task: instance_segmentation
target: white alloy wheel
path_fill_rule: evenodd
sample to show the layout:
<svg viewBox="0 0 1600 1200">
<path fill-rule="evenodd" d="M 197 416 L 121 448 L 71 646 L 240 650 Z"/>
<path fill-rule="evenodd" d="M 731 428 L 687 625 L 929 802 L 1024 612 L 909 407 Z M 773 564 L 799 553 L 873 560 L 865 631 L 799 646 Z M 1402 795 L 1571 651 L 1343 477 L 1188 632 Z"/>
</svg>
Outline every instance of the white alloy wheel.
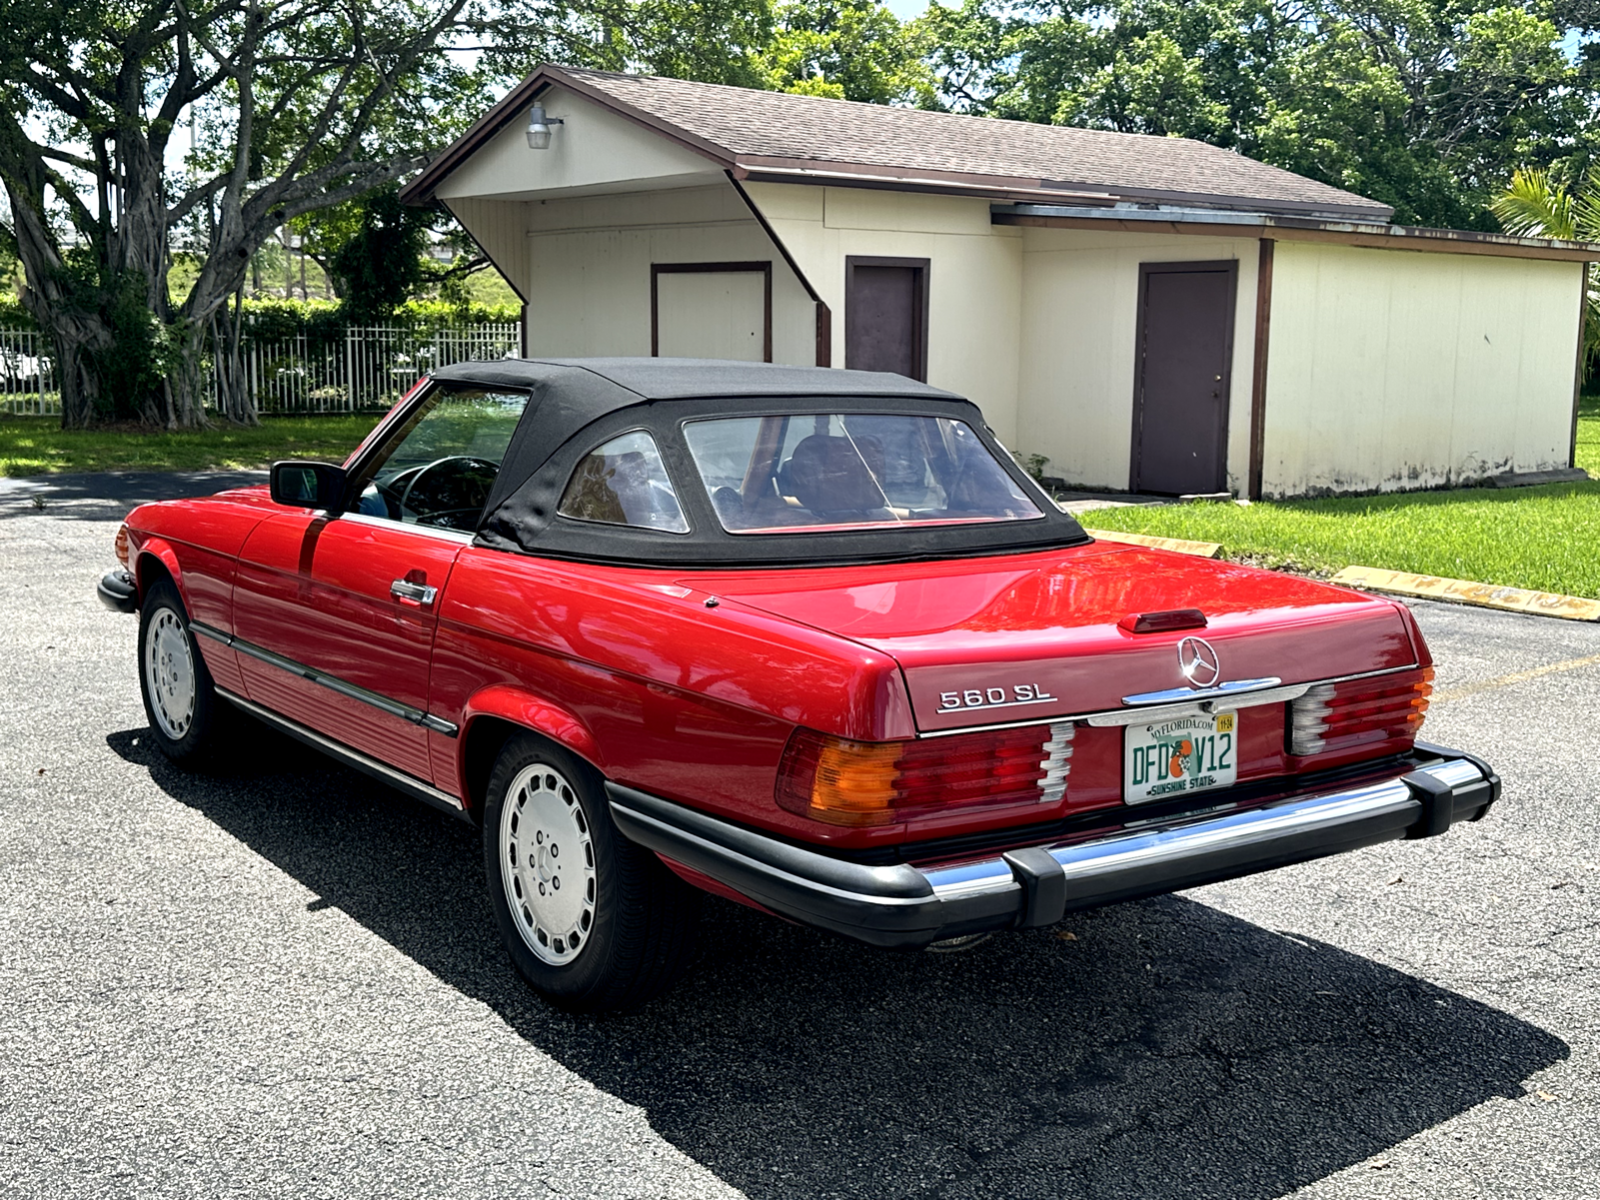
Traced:
<svg viewBox="0 0 1600 1200">
<path fill-rule="evenodd" d="M 572 784 L 557 770 L 544 762 L 525 766 L 512 781 L 500 816 L 498 846 L 507 901 L 514 924 L 530 950 L 543 962 L 558 967 L 571 963 L 586 947 L 594 924 L 597 889 L 594 852 L 589 825 Z"/>
<path fill-rule="evenodd" d="M 152 714 L 166 737 L 174 742 L 181 741 L 189 731 L 195 716 L 197 689 L 195 664 L 188 636 L 179 615 L 170 607 L 162 606 L 151 617 L 145 630 L 144 664 L 145 678 Z"/>
</svg>

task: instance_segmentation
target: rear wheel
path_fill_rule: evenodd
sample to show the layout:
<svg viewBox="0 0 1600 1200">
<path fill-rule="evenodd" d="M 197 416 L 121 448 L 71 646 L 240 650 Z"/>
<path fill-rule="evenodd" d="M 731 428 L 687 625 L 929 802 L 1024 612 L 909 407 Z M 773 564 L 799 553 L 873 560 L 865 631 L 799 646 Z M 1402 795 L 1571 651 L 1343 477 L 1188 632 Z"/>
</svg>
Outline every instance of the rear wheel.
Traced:
<svg viewBox="0 0 1600 1200">
<path fill-rule="evenodd" d="M 700 894 L 677 878 L 653 856 L 620 836 L 606 808 L 601 778 L 589 765 L 533 734 L 519 734 L 504 746 L 490 779 L 483 829 L 490 898 L 502 936 L 519 971 L 552 1002 L 571 1011 L 598 1012 L 635 1006 L 668 989 L 682 973 L 691 951 Z"/>
<path fill-rule="evenodd" d="M 221 711 L 225 706 L 216 693 L 213 681 L 195 644 L 181 597 L 172 581 L 163 578 L 148 587 L 140 609 L 139 650 L 139 675 L 143 702 L 156 743 L 169 758 L 178 762 L 192 761 L 211 749 L 218 739 Z"/>
</svg>

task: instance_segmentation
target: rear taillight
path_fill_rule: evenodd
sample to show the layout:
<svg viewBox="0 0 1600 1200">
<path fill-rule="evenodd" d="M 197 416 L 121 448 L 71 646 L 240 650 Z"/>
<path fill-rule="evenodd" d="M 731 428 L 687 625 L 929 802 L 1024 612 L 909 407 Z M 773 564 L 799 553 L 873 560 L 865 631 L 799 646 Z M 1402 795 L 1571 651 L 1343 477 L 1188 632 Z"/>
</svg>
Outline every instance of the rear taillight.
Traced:
<svg viewBox="0 0 1600 1200">
<path fill-rule="evenodd" d="M 128 530 L 125 524 L 120 526 L 115 537 L 114 544 L 115 555 L 125 568 L 129 566 L 130 546 Z"/>
<path fill-rule="evenodd" d="M 1422 669 L 1316 686 L 1289 704 L 1289 754 L 1300 756 L 1333 754 L 1390 741 L 1413 742 L 1421 726 L 1432 688 L 1433 668 Z"/>
<path fill-rule="evenodd" d="M 854 826 L 885 825 L 962 807 L 1057 802 L 1066 794 L 1074 728 L 1071 722 L 898 742 L 860 742 L 800 729 L 791 737 L 780 765 L 775 792 L 777 803 L 789 812 L 837 825 Z"/>
</svg>

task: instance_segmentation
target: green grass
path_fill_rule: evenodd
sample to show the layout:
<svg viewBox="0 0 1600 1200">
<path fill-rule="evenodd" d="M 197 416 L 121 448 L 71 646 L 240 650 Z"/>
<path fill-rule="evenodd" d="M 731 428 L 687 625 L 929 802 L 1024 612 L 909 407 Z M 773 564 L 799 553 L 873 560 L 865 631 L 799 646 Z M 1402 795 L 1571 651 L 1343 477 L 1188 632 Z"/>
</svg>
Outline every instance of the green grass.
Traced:
<svg viewBox="0 0 1600 1200">
<path fill-rule="evenodd" d="M 50 473 L 125 470 L 151 471 L 258 468 L 280 458 L 300 457 L 342 460 L 376 424 L 378 415 L 266 417 L 257 428 L 216 427 L 205 431 L 153 432 L 124 427 L 63 432 L 55 417 L 0 417 L 0 476 L 24 476 Z"/>
<path fill-rule="evenodd" d="M 1219 503 L 1095 510 L 1082 518 L 1091 527 L 1223 543 L 1227 557 L 1321 574 L 1357 564 L 1600 599 L 1600 482 L 1513 489 L 1479 489 L 1255 504 L 1248 507 Z M 1600 398 L 1586 398 L 1580 417 L 1578 464 L 1600 478 Z"/>
</svg>

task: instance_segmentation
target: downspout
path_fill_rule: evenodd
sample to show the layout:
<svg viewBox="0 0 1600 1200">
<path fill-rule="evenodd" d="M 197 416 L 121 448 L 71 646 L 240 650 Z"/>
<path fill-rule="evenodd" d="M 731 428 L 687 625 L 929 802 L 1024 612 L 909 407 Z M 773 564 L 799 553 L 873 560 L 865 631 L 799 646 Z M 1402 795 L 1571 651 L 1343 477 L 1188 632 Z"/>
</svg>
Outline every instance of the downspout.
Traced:
<svg viewBox="0 0 1600 1200">
<path fill-rule="evenodd" d="M 1264 467 L 1264 444 L 1269 343 L 1275 242 L 1270 238 L 1259 239 L 1258 271 L 1254 343 L 1247 498 L 1254 502 L 1262 498 Z"/>
<path fill-rule="evenodd" d="M 1569 451 L 1569 468 L 1577 469 L 1577 452 L 1581 398 L 1585 361 L 1585 336 L 1590 263 L 1580 263 L 1580 295 L 1577 346 L 1575 361 L 1571 432 Z"/>
<path fill-rule="evenodd" d="M 803 288 L 814 303 L 816 318 L 815 343 L 815 366 L 832 367 L 831 334 L 832 328 L 830 308 L 810 282 L 780 238 L 731 170 L 725 172 L 730 183 Z"/>
</svg>

